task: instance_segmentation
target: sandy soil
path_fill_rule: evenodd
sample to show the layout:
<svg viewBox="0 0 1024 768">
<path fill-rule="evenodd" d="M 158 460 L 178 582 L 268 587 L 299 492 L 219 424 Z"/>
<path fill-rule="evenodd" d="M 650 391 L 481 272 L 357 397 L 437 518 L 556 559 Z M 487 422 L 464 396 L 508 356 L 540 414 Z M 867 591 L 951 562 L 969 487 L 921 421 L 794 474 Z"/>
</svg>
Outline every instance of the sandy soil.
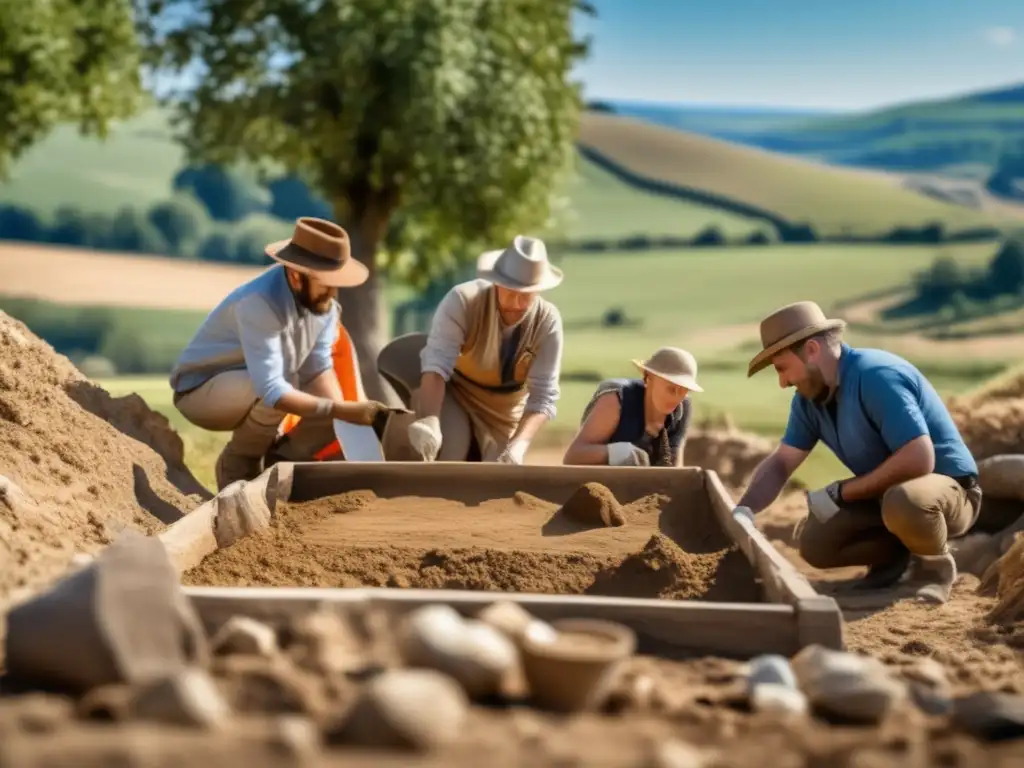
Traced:
<svg viewBox="0 0 1024 768">
<path fill-rule="evenodd" d="M 0 247 L 0 291 L 7 297 L 30 298 L 75 305 L 118 306 L 205 311 L 211 309 L 235 288 L 261 272 L 264 268 L 240 266 L 68 248 L 63 249 L 32 244 L 2 243 Z"/>
<path fill-rule="evenodd" d="M 439 498 L 407 497 L 379 499 L 364 490 L 301 504 L 281 504 L 270 528 L 217 552 L 183 576 L 184 584 L 219 586 L 385 586 L 513 591 L 552 594 L 595 594 L 676 599 L 757 600 L 758 593 L 749 564 L 714 523 L 707 507 L 653 494 L 621 507 L 625 525 L 608 527 L 589 493 L 579 494 L 560 507 L 524 493 L 474 506 Z M 592 519 L 581 523 L 581 510 Z"/>
</svg>

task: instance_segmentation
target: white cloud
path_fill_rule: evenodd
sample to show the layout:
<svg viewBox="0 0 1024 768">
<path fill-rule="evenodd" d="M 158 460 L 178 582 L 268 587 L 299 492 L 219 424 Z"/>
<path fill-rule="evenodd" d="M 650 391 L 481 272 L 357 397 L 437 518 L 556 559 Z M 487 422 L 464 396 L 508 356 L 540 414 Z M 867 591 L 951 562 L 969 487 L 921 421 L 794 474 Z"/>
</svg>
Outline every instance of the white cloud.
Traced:
<svg viewBox="0 0 1024 768">
<path fill-rule="evenodd" d="M 1017 39 L 1017 34 L 1015 29 L 1005 26 L 993 26 L 984 30 L 984 37 L 989 44 L 998 47 L 1007 47 L 1013 45 Z"/>
</svg>

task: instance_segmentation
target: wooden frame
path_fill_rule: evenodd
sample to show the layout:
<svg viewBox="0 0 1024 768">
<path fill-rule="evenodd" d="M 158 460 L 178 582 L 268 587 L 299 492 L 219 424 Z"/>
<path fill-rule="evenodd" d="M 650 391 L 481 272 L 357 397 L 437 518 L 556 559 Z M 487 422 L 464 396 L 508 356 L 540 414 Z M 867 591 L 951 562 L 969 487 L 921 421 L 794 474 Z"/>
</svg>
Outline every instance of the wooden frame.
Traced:
<svg viewBox="0 0 1024 768">
<path fill-rule="evenodd" d="M 197 565 L 208 555 L 269 523 L 278 500 L 303 501 L 355 489 L 368 489 L 383 497 L 412 494 L 451 497 L 451 488 L 459 488 L 458 498 L 470 504 L 523 491 L 560 503 L 583 482 L 602 482 L 625 504 L 650 493 L 690 494 L 710 506 L 716 520 L 744 553 L 761 582 L 766 603 L 735 603 L 468 591 L 385 588 L 338 589 L 234 587 L 184 587 L 184 591 L 211 630 L 236 613 L 276 621 L 319 607 L 381 607 L 390 611 L 404 611 L 429 603 L 448 603 L 467 615 L 500 598 L 517 602 L 542 619 L 577 617 L 601 618 L 627 624 L 637 632 L 641 651 L 664 656 L 713 655 L 743 659 L 765 653 L 792 654 L 809 643 L 840 650 L 844 647 L 842 615 L 834 599 L 820 595 L 735 506 L 715 472 L 701 469 L 540 466 L 517 467 L 495 464 L 389 462 L 383 463 L 310 462 L 277 464 L 251 482 L 233 484 L 159 535 L 180 574 Z"/>
</svg>

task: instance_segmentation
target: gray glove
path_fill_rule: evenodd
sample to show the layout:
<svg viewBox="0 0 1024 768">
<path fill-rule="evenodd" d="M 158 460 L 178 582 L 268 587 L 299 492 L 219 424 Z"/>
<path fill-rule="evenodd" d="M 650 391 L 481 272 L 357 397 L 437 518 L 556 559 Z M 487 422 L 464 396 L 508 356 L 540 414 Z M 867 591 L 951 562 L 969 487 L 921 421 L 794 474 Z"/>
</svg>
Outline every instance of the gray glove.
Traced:
<svg viewBox="0 0 1024 768">
<path fill-rule="evenodd" d="M 646 467 L 651 465 L 647 453 L 631 443 L 626 442 L 610 443 L 608 447 L 609 465 L 614 466 L 629 466 Z"/>
</svg>

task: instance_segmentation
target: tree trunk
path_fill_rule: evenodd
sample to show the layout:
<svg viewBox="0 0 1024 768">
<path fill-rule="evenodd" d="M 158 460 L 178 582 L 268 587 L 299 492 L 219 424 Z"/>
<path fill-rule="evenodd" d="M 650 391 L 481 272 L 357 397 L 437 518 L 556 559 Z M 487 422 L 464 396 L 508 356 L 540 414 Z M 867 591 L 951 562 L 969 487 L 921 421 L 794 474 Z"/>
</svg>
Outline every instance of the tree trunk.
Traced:
<svg viewBox="0 0 1024 768">
<path fill-rule="evenodd" d="M 402 405 L 401 401 L 390 385 L 377 372 L 377 358 L 387 340 L 385 330 L 387 326 L 387 304 L 376 264 L 376 256 L 384 228 L 377 217 L 368 212 L 349 231 L 352 247 L 353 257 L 364 264 L 370 272 L 368 280 L 362 285 L 355 288 L 341 288 L 338 293 L 338 300 L 342 308 L 342 321 L 352 338 L 359 360 L 360 374 L 367 398 L 393 405 Z"/>
</svg>

